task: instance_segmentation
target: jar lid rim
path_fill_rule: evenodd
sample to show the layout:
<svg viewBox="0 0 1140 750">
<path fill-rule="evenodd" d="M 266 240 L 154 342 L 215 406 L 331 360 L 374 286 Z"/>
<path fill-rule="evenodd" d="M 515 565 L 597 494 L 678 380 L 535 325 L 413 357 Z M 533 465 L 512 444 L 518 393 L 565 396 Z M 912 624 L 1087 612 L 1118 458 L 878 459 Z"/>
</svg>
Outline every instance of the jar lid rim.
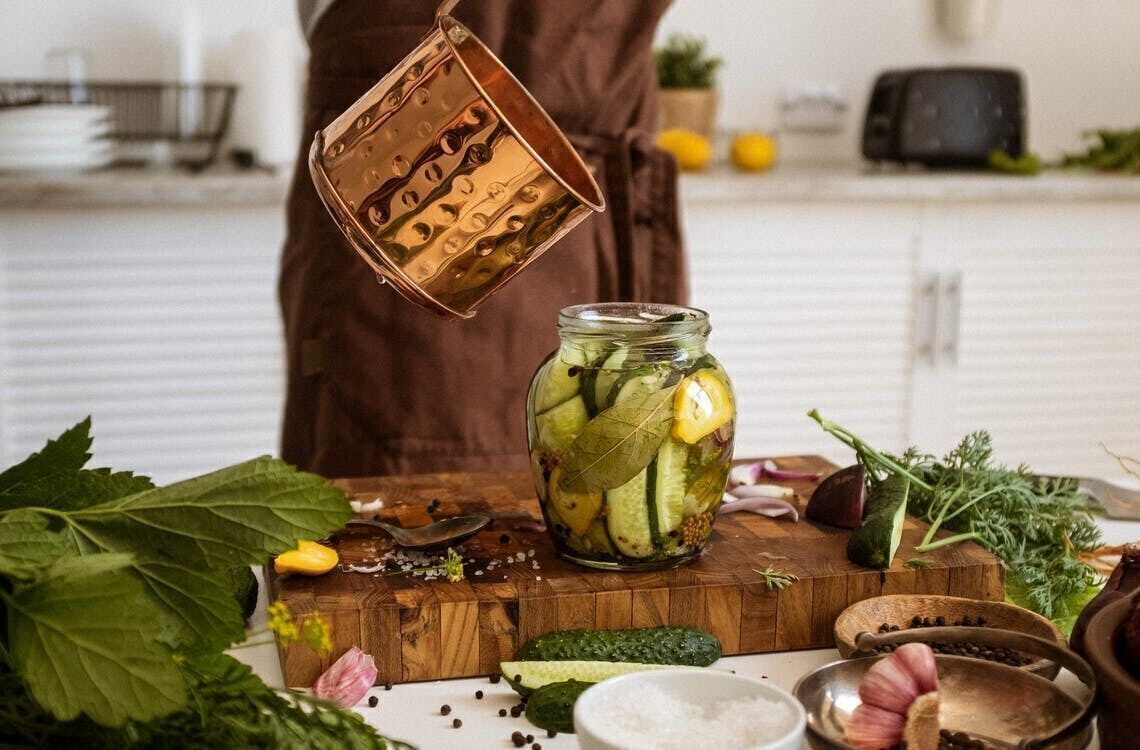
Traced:
<svg viewBox="0 0 1140 750">
<path fill-rule="evenodd" d="M 671 304 L 639 302 L 604 302 L 574 305 L 563 308 L 559 313 L 558 326 L 560 330 L 572 332 L 636 332 L 640 335 L 655 332 L 679 335 L 708 331 L 708 313 L 702 309 Z"/>
</svg>

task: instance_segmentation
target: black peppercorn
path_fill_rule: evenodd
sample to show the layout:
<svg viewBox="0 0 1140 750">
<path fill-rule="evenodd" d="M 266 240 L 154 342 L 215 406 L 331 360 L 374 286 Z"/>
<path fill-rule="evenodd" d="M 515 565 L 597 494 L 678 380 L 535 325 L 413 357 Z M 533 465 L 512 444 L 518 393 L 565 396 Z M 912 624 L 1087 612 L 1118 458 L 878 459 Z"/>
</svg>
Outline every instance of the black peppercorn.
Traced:
<svg viewBox="0 0 1140 750">
<path fill-rule="evenodd" d="M 519 748 L 524 747 L 526 743 L 524 735 L 518 731 L 514 731 L 511 736 L 511 740 L 515 747 Z"/>
<path fill-rule="evenodd" d="M 462 726 L 462 722 L 460 718 L 455 718 L 452 723 L 453 728 L 459 728 Z"/>
<path fill-rule="evenodd" d="M 505 709 L 499 709 L 498 714 L 501 717 L 505 717 L 507 714 L 507 710 Z"/>
<path fill-rule="evenodd" d="M 530 743 L 534 742 L 534 736 L 528 733 L 525 737 L 526 742 Z"/>
<path fill-rule="evenodd" d="M 391 691 L 393 686 L 391 682 L 386 682 L 384 686 L 384 690 L 387 691 Z"/>
<path fill-rule="evenodd" d="M 500 544 L 508 544 L 510 541 L 510 537 L 506 534 L 501 534 L 499 538 Z"/>
<path fill-rule="evenodd" d="M 479 700 L 483 699 L 484 695 L 483 691 L 482 690 L 479 690 L 475 691 L 475 698 Z"/>
<path fill-rule="evenodd" d="M 369 707 L 377 707 L 379 700 L 375 695 L 368 697 L 368 703 Z"/>
<path fill-rule="evenodd" d="M 531 750 L 542 750 L 542 746 L 538 743 L 533 743 L 532 746 Z"/>
<path fill-rule="evenodd" d="M 440 713 L 445 716 L 451 713 L 451 708 L 448 704 L 443 704 L 440 708 Z"/>
<path fill-rule="evenodd" d="M 553 738 L 557 735 L 557 731 L 552 729 L 548 729 L 547 734 L 548 738 Z"/>
<path fill-rule="evenodd" d="M 489 675 L 489 679 L 490 683 L 495 684 L 499 684 L 501 677 L 501 673 L 494 673 Z"/>
</svg>

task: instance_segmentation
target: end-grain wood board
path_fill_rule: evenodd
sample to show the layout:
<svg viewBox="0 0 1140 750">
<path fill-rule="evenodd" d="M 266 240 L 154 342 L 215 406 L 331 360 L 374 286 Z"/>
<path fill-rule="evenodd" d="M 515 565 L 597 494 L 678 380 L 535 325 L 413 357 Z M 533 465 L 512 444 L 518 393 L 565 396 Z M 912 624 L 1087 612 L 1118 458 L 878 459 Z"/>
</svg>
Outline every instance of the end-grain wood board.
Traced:
<svg viewBox="0 0 1140 750">
<path fill-rule="evenodd" d="M 462 546 L 466 579 L 457 583 L 408 575 L 378 575 L 337 570 L 319 577 L 279 576 L 267 568 L 270 597 L 284 601 L 294 613 L 320 612 L 330 622 L 333 649 L 321 660 L 304 644 L 281 649 L 284 678 L 290 686 L 308 686 L 339 655 L 354 644 L 375 657 L 379 683 L 473 676 L 498 672 L 499 661 L 512 659 L 521 642 L 553 630 L 569 628 L 621 628 L 667 625 L 697 626 L 717 635 L 726 655 L 832 646 L 834 619 L 851 603 L 881 594 L 924 593 L 1001 600 L 1004 592 L 999 559 L 972 543 L 958 544 L 923 555 L 931 567 L 910 570 L 901 564 L 929 527 L 908 516 L 899 555 L 889 570 L 878 572 L 848 562 L 845 549 L 850 532 L 804 520 L 794 523 L 743 512 L 718 516 L 707 551 L 696 561 L 674 569 L 640 573 L 605 572 L 585 568 L 558 558 L 545 532 L 525 530 L 542 517 L 529 473 L 443 474 L 338 480 L 334 483 L 358 501 L 384 500 L 378 518 L 413 527 L 440 518 L 470 513 L 489 513 L 496 521 Z M 392 545 L 382 530 L 352 526 L 333 538 L 343 565 L 368 565 Z M 818 456 L 778 458 L 781 468 L 829 473 L 836 468 Z M 800 580 L 781 591 L 770 590 L 758 571 L 769 566 L 795 574 Z M 815 483 L 786 482 L 795 489 L 801 512 Z M 525 560 L 487 570 L 488 562 L 521 554 Z"/>
</svg>

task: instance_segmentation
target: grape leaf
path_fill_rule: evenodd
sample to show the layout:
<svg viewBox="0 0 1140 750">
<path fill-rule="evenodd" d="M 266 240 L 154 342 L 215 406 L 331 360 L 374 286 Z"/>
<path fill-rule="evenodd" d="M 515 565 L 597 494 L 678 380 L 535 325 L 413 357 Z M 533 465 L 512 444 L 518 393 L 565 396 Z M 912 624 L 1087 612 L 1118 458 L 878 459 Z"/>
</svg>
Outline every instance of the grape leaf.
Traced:
<svg viewBox="0 0 1140 750">
<path fill-rule="evenodd" d="M 83 713 L 102 725 L 119 726 L 129 719 L 146 720 L 164 715 L 187 705 L 186 685 L 170 651 L 159 642 L 162 624 L 144 603 L 142 585 L 125 569 L 133 561 L 129 554 L 104 554 L 61 560 L 52 567 L 48 575 L 30 585 L 19 588 L 7 597 L 11 662 L 22 677 L 33 698 L 60 720 L 71 720 Z"/>
<path fill-rule="evenodd" d="M 137 562 L 130 568 L 142 582 L 146 594 L 166 616 L 167 631 L 163 640 L 169 644 L 191 650 L 225 649 L 245 636 L 245 623 L 238 603 L 231 592 L 231 585 L 220 574 L 206 570 L 194 570 L 170 560 L 150 559 Z"/>
<path fill-rule="evenodd" d="M 601 412 L 586 424 L 582 431 L 567 450 L 563 460 L 561 486 L 568 491 L 583 492 L 618 487 L 636 476 L 652 459 L 668 435 L 673 420 L 672 405 L 677 385 L 647 392 L 644 396 L 634 396 Z"/>
<path fill-rule="evenodd" d="M 49 530 L 47 519 L 35 511 L 22 509 L 9 512 L 0 518 L 0 574 L 20 579 L 28 579 L 69 553 L 69 548 L 62 534 Z"/>
<path fill-rule="evenodd" d="M 166 555 L 191 568 L 200 567 L 220 569 L 236 565 L 263 563 L 266 556 L 294 548 L 300 539 L 318 539 L 344 526 L 352 512 L 342 492 L 317 475 L 300 472 L 281 460 L 263 457 L 194 478 L 68 513 L 68 530 L 78 544 L 90 543 L 106 551 L 143 551 Z"/>
</svg>

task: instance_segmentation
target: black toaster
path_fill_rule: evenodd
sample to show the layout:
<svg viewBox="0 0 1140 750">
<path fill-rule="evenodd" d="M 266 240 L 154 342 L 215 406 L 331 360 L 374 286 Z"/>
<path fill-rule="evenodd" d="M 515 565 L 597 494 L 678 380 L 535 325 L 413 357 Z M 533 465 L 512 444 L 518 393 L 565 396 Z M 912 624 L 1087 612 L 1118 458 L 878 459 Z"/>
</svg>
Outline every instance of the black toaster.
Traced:
<svg viewBox="0 0 1140 750">
<path fill-rule="evenodd" d="M 965 167 L 986 165 L 989 153 L 998 149 L 1014 157 L 1022 155 L 1025 145 L 1025 106 L 1021 74 L 1014 70 L 990 68 L 950 67 L 946 68 L 918 68 L 883 72 L 876 79 L 867 107 L 862 140 L 862 153 L 866 158 L 876 161 L 910 162 L 940 167 Z"/>
</svg>

